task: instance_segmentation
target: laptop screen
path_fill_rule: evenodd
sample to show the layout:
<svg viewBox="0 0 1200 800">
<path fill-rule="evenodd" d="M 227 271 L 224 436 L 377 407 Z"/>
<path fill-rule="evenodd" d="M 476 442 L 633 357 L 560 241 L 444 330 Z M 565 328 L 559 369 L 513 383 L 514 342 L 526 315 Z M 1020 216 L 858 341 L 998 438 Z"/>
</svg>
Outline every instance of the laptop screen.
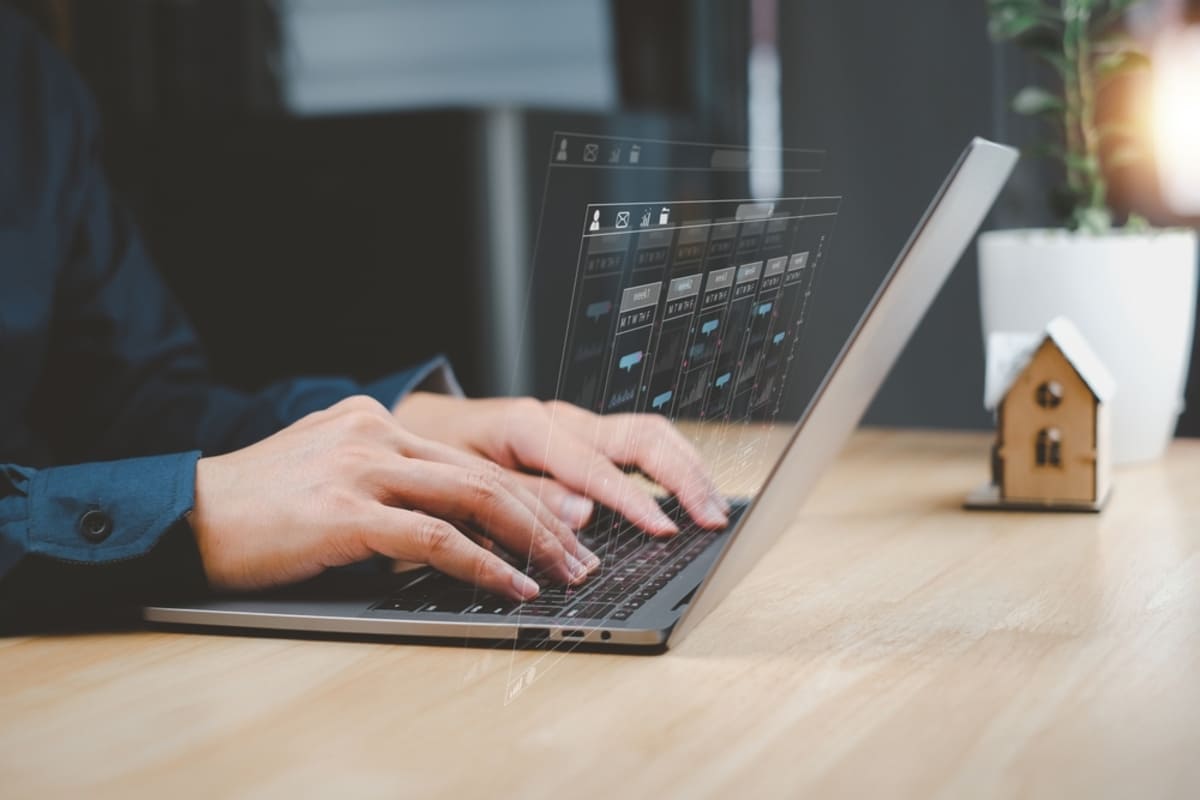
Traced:
<svg viewBox="0 0 1200 800">
<path fill-rule="evenodd" d="M 809 347 L 810 320 L 820 300 L 822 276 L 828 268 L 841 198 L 824 184 L 822 151 L 806 149 L 773 150 L 556 132 L 550 149 L 545 194 L 525 321 L 535 359 L 532 371 L 538 396 L 566 401 L 600 414 L 649 413 L 679 421 L 685 435 L 704 438 L 704 452 L 719 485 L 736 472 L 738 494 L 752 495 L 758 486 L 744 481 L 745 475 L 765 473 L 787 440 L 771 432 L 799 418 L 831 364 L 835 350 Z"/>
</svg>

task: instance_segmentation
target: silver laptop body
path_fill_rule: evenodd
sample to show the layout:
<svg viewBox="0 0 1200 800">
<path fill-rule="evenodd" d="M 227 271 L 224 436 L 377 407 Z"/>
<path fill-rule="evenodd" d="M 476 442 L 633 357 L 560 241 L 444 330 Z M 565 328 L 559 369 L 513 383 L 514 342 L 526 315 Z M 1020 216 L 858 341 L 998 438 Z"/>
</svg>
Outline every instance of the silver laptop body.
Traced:
<svg viewBox="0 0 1200 800">
<path fill-rule="evenodd" d="M 210 599 L 190 605 L 146 607 L 143 612 L 146 621 L 170 626 L 376 637 L 461 643 L 479 640 L 529 646 L 580 645 L 592 649 L 659 652 L 678 642 L 726 596 L 796 518 L 798 507 L 844 445 L 903 348 L 984 219 L 1017 160 L 1015 149 L 976 138 L 964 150 L 838 355 L 759 492 L 730 527 L 695 556 L 645 602 L 624 618 L 538 617 L 483 608 L 450 613 L 390 607 L 380 600 L 395 592 L 398 582 L 427 579 L 427 573 L 405 578 L 369 570 L 342 572 L 270 594 Z"/>
</svg>

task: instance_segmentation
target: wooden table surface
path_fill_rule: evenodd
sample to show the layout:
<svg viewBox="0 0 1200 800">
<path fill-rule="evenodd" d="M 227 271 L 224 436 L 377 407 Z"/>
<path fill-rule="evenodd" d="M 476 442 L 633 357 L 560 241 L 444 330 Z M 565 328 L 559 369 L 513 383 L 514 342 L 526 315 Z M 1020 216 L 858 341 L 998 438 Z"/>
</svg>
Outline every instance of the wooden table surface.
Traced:
<svg viewBox="0 0 1200 800">
<path fill-rule="evenodd" d="M 0 797 L 331 797 L 690 797 L 1200 797 L 1200 442 L 1177 442 L 1162 462 L 1118 471 L 1112 504 L 1101 516 L 962 512 L 958 503 L 986 474 L 988 438 L 979 435 L 860 431 L 776 549 L 687 640 L 664 656 L 625 656 L 141 632 L 0 639 Z"/>
</svg>

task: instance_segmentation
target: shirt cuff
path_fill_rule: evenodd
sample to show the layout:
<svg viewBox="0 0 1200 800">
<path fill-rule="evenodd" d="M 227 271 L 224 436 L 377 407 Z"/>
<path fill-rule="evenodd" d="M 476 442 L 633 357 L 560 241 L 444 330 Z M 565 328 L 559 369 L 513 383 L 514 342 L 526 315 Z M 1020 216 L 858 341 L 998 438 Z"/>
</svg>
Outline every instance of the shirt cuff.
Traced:
<svg viewBox="0 0 1200 800">
<path fill-rule="evenodd" d="M 96 564 L 136 558 L 150 552 L 168 529 L 181 521 L 194 505 L 195 474 L 199 451 L 188 453 L 50 468 L 38 471 L 32 481 L 29 496 L 29 520 L 26 552 L 65 561 Z"/>
<path fill-rule="evenodd" d="M 182 454 L 34 470 L 10 469 L 6 474 L 7 497 L 0 497 L 0 573 L 0 631 L 64 624 L 70 627 L 135 612 L 142 604 L 179 601 L 208 592 L 208 587 L 195 538 L 183 516 L 193 507 L 197 451 Z"/>
</svg>

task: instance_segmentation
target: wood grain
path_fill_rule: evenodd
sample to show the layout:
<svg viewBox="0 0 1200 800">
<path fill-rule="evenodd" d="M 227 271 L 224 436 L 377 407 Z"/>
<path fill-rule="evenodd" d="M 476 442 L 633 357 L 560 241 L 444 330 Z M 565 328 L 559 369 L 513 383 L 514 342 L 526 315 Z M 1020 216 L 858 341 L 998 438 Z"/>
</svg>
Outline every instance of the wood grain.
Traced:
<svg viewBox="0 0 1200 800">
<path fill-rule="evenodd" d="M 1098 516 L 963 512 L 961 496 L 986 479 L 989 436 L 867 431 L 859 433 L 772 555 L 675 651 L 652 657 L 135 632 L 0 640 L 0 797 L 331 797 L 750 797 L 1197 797 L 1200 787 L 1200 442 L 1176 442 L 1163 462 L 1117 472 L 1113 502 Z"/>
</svg>

